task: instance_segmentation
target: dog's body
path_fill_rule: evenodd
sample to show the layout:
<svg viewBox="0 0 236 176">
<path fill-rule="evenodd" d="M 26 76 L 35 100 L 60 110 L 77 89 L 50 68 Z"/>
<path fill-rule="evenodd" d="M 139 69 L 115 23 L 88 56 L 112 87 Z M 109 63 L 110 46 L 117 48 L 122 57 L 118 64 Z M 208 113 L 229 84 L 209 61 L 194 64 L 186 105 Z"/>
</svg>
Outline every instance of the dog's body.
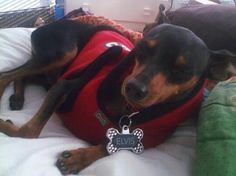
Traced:
<svg viewBox="0 0 236 176">
<path fill-rule="evenodd" d="M 26 137 L 31 138 L 38 137 L 42 129 L 54 111 L 58 110 L 60 115 L 67 116 L 64 120 L 68 127 L 76 133 L 77 128 L 83 128 L 81 137 L 97 145 L 87 148 L 63 152 L 58 160 L 57 165 L 61 172 L 65 174 L 78 172 L 96 160 L 107 155 L 104 145 L 106 129 L 112 126 L 119 126 L 120 117 L 138 111 L 140 112 L 132 119 L 134 126 L 140 125 L 144 130 L 144 145 L 149 148 L 163 141 L 175 128 L 178 124 L 186 119 L 194 111 L 198 108 L 202 97 L 202 90 L 209 59 L 210 52 L 202 40 L 186 28 L 166 24 L 156 27 L 149 31 L 133 50 L 132 45 L 117 32 L 109 27 L 103 26 L 92 26 L 68 20 L 62 20 L 37 29 L 32 34 L 32 59 L 20 68 L 1 74 L 0 81 L 0 96 L 11 81 L 15 81 L 15 94 L 10 98 L 12 110 L 22 108 L 23 94 L 22 84 L 31 80 L 32 76 L 47 78 L 45 87 L 52 85 L 43 104 L 33 118 L 20 128 L 7 121 L 0 121 L 0 131 L 10 136 Z M 104 65 L 98 60 L 86 62 L 78 60 L 79 64 L 73 71 L 76 55 L 83 53 L 83 49 L 87 47 L 87 42 L 99 33 L 112 31 L 112 35 L 118 36 L 123 39 L 117 39 L 116 44 L 121 42 L 123 46 L 106 47 L 95 56 L 105 61 Z M 69 110 L 74 111 L 82 116 L 86 114 L 84 120 L 87 124 L 79 124 L 82 117 L 77 117 L 68 113 Z M 88 128 L 98 128 L 102 130 L 92 132 L 92 129 L 84 129 L 83 125 L 89 125 L 91 118 L 93 121 Z M 80 100 L 73 97 L 83 97 L 84 93 L 90 96 Z M 108 122 L 100 118 L 101 114 L 107 116 Z M 90 99 L 94 109 L 90 113 Z M 180 116 L 171 116 L 179 112 Z M 94 75 L 89 73 L 95 69 Z M 100 92 L 97 97 L 96 92 Z M 87 98 L 88 102 L 83 102 Z M 72 105 L 68 109 L 68 104 Z M 128 53 L 129 48 L 132 52 Z M 181 109 L 182 105 L 186 108 Z M 79 90 L 80 94 L 76 94 Z M 94 127 L 94 119 L 96 124 Z"/>
</svg>

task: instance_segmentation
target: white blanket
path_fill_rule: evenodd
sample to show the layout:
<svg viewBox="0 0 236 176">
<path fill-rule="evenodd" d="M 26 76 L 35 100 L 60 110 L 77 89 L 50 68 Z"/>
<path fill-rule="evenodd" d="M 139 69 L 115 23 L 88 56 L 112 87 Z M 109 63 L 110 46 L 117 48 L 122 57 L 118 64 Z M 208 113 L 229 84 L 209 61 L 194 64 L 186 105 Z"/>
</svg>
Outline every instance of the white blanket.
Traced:
<svg viewBox="0 0 236 176">
<path fill-rule="evenodd" d="M 128 151 L 121 151 L 97 161 L 79 173 L 78 175 L 89 176 L 178 176 L 190 176 L 195 155 L 194 151 L 195 143 L 195 126 L 191 119 L 190 121 L 179 126 L 175 133 L 164 143 L 154 148 L 145 150 L 140 156 Z M 73 136 L 61 123 L 57 116 L 54 114 L 43 130 L 38 139 L 32 139 L 12 138 L 0 133 L 0 176 L 61 176 L 61 175 L 55 164 L 59 154 L 63 151 L 88 146 L 89 144 Z M 14 68 L 23 63 L 30 58 L 30 34 L 33 29 L 17 28 L 5 29 L 0 30 L 0 72 Z M 9 104 L 8 99 L 12 92 L 12 83 L 6 90 L 1 100 L 0 115 L 0 119 L 11 119 L 16 125 L 20 126 L 30 119 L 37 110 L 45 97 L 46 91 L 40 87 L 31 85 L 26 88 L 24 109 L 20 111 L 13 111 L 9 110 Z"/>
</svg>

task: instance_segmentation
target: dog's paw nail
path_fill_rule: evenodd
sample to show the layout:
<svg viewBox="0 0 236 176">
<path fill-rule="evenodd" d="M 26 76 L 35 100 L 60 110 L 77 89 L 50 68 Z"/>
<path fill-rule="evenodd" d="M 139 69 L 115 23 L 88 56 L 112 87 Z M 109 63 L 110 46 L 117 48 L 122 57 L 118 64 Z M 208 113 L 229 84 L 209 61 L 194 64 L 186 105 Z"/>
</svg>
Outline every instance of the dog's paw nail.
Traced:
<svg viewBox="0 0 236 176">
<path fill-rule="evenodd" d="M 69 151 L 65 151 L 62 153 L 62 157 L 67 158 L 71 157 L 71 153 Z"/>
<path fill-rule="evenodd" d="M 74 170 L 73 170 L 69 173 L 72 174 L 76 174 L 80 171 L 76 169 Z"/>
<path fill-rule="evenodd" d="M 57 166 L 57 167 L 61 168 L 61 167 L 65 166 L 65 162 L 64 162 L 60 160 L 58 160 L 56 164 Z"/>
<path fill-rule="evenodd" d="M 62 174 L 67 174 L 68 172 L 68 167 L 66 167 L 64 162 L 62 160 L 58 160 L 56 164 L 56 165 Z"/>
<path fill-rule="evenodd" d="M 18 104 L 13 104 L 15 105 L 10 105 L 11 110 L 21 110 L 23 106 L 24 105 Z"/>
<path fill-rule="evenodd" d="M 59 168 L 61 169 L 59 170 L 63 171 L 67 171 L 69 169 L 65 166 L 63 166 Z"/>
<path fill-rule="evenodd" d="M 8 119 L 8 120 L 5 121 L 12 124 L 14 123 L 12 121 Z"/>
<path fill-rule="evenodd" d="M 60 167 L 59 170 L 60 170 L 62 174 L 67 174 L 68 172 L 68 167 L 64 166 L 62 167 Z"/>
</svg>

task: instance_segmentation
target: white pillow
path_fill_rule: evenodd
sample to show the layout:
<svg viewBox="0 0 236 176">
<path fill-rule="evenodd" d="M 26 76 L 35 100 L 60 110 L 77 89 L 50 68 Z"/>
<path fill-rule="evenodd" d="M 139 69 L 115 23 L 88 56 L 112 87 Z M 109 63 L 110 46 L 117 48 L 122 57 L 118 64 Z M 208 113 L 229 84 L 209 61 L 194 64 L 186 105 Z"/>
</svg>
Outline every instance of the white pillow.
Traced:
<svg viewBox="0 0 236 176">
<path fill-rule="evenodd" d="M 9 70 L 17 67 L 20 65 L 24 64 L 31 56 L 31 49 L 30 36 L 32 32 L 35 28 L 7 28 L 5 29 L 0 29 L 0 72 L 8 71 Z"/>
</svg>

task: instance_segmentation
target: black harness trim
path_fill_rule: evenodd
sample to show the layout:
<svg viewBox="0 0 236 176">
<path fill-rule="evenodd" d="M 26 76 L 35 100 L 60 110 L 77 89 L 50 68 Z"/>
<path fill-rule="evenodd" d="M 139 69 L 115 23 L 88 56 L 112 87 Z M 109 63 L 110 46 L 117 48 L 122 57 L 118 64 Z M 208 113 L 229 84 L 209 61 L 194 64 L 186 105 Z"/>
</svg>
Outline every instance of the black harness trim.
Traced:
<svg viewBox="0 0 236 176">
<path fill-rule="evenodd" d="M 82 71 L 84 73 L 79 73 L 71 75 L 68 79 L 72 81 L 71 86 L 73 87 L 69 93 L 66 99 L 58 109 L 57 111 L 60 113 L 62 113 L 69 112 L 72 108 L 75 101 L 79 93 L 84 86 L 101 70 L 104 66 L 105 65 L 109 63 L 115 59 L 121 54 L 122 50 L 123 49 L 119 46 L 114 46 L 110 48 L 109 48 L 99 56 L 90 64 Z"/>
</svg>

